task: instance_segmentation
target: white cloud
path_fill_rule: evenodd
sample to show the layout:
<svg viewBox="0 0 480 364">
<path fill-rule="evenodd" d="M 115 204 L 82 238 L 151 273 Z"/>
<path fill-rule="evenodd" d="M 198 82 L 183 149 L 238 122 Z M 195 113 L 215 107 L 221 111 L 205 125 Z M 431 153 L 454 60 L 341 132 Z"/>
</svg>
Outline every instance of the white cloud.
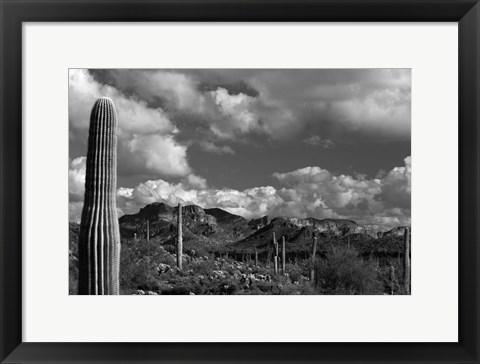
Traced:
<svg viewBox="0 0 480 364">
<path fill-rule="evenodd" d="M 111 70 L 110 74 L 114 79 L 116 85 L 120 88 L 125 88 L 132 89 L 142 98 L 152 103 L 159 101 L 166 103 L 170 109 L 175 109 L 181 111 L 200 113 L 205 112 L 208 106 L 203 94 L 197 90 L 197 81 L 192 77 L 186 74 L 174 71 L 156 70 L 130 70 L 127 72 L 120 70 Z"/>
<path fill-rule="evenodd" d="M 362 176 L 353 177 L 348 175 L 335 176 L 327 170 L 317 167 L 308 167 L 285 173 L 275 173 L 274 177 L 279 181 L 282 187 L 276 188 L 270 186 L 256 187 L 243 190 L 229 189 L 216 189 L 208 188 L 204 180 L 200 178 L 201 183 L 196 183 L 198 177 L 193 175 L 178 183 L 172 183 L 162 180 L 149 181 L 140 184 L 132 189 L 118 189 L 119 207 L 124 213 L 135 213 L 146 204 L 160 201 L 174 206 L 180 202 L 184 204 L 194 204 L 207 208 L 218 207 L 249 219 L 266 215 L 277 216 L 329 218 L 349 218 L 366 225 L 388 228 L 400 225 L 410 224 L 410 172 L 411 157 L 405 159 L 406 166 L 393 168 L 383 179 L 367 179 Z"/>
<path fill-rule="evenodd" d="M 76 128 L 84 129 L 88 129 L 91 109 L 97 99 L 104 96 L 109 97 L 114 101 L 119 118 L 119 134 L 129 133 L 144 134 L 164 132 L 174 132 L 177 130 L 163 110 L 159 108 L 155 109 L 149 108 L 144 101 L 126 96 L 113 87 L 101 84 L 94 80 L 94 79 L 86 69 L 72 69 L 69 73 L 69 113 L 70 125 Z"/>
<path fill-rule="evenodd" d="M 285 187 L 279 191 L 279 195 L 295 203 L 290 206 L 299 216 L 311 215 L 317 217 L 327 217 L 324 213 L 332 214 L 337 217 L 348 218 L 364 224 L 377 225 L 391 227 L 401 224 L 410 224 L 411 159 L 409 156 L 405 161 L 405 167 L 395 167 L 382 178 L 368 179 L 361 175 L 354 177 L 347 175 L 335 176 L 327 170 L 317 167 L 308 167 L 285 173 L 275 173 L 274 175 Z"/>
<path fill-rule="evenodd" d="M 107 70 L 105 78 L 116 87 L 133 96 L 124 99 L 141 103 L 137 97 L 151 105 L 160 105 L 156 110 L 155 123 L 149 116 L 144 118 L 144 129 L 172 127 L 169 118 L 179 118 L 186 122 L 182 127 L 192 127 L 200 125 L 209 129 L 214 138 L 248 141 L 250 133 L 265 133 L 275 140 L 289 140 L 308 131 L 322 135 L 327 128 L 331 134 L 347 130 L 354 131 L 353 135 L 364 134 L 370 136 L 406 139 L 410 134 L 411 104 L 411 72 L 407 69 L 352 69 L 351 70 L 232 70 L 228 72 L 218 70 Z M 254 91 L 250 93 L 235 91 L 235 86 L 240 80 Z M 99 84 L 101 93 L 118 92 L 115 88 Z M 93 94 L 91 89 L 83 95 Z M 206 89 L 201 86 L 206 84 L 211 86 Z"/>
<path fill-rule="evenodd" d="M 179 131 L 161 108 L 150 108 L 146 102 L 135 97 L 128 97 L 113 87 L 98 83 L 87 70 L 81 69 L 70 70 L 69 77 L 69 106 L 70 140 L 71 147 L 77 154 L 86 153 L 86 144 L 91 108 L 99 97 L 106 96 L 113 99 L 117 110 L 118 118 L 118 153 L 122 163 L 119 167 L 119 173 L 126 175 L 136 174 L 141 175 L 154 173 L 167 176 L 186 176 L 191 170 L 187 160 L 187 147 L 179 144 L 173 137 Z"/>
<path fill-rule="evenodd" d="M 182 182 L 188 186 L 192 188 L 201 189 L 206 189 L 207 187 L 207 183 L 206 179 L 200 176 L 194 174 L 190 174 L 185 178 L 184 178 Z"/>
<path fill-rule="evenodd" d="M 226 89 L 222 88 L 218 88 L 214 91 L 209 92 L 220 112 L 222 117 L 218 119 L 210 125 L 210 128 L 217 137 L 231 139 L 237 134 L 245 134 L 259 128 L 258 121 L 258 117 L 254 111 L 256 99 L 242 93 L 235 95 L 230 95 Z"/>
<path fill-rule="evenodd" d="M 159 135 L 154 134 L 150 135 L 133 135 L 132 139 L 128 142 L 128 151 L 139 160 L 139 162 L 143 163 L 148 171 L 168 176 L 184 176 L 190 173 L 191 169 L 188 164 L 187 159 L 187 147 L 177 144 L 171 135 Z"/>
<path fill-rule="evenodd" d="M 203 151 L 210 152 L 216 154 L 235 154 L 234 150 L 229 146 L 227 145 L 219 146 L 209 141 L 200 141 L 198 144 Z"/>
<path fill-rule="evenodd" d="M 83 201 L 84 195 L 85 186 L 86 170 L 86 157 L 78 157 L 70 162 L 69 171 L 69 201 Z"/>
<path fill-rule="evenodd" d="M 334 103 L 328 105 L 329 112 L 334 115 L 336 120 L 347 125 L 351 129 L 365 133 L 371 133 L 372 131 L 388 135 L 410 135 L 411 108 L 410 103 L 405 98 L 403 91 L 399 89 L 386 89 L 384 90 L 377 90 L 364 97 L 351 99 Z"/>
<path fill-rule="evenodd" d="M 335 143 L 329 139 L 322 139 L 320 136 L 316 135 L 311 135 L 311 136 L 303 140 L 302 143 L 312 146 L 320 146 L 325 149 L 329 149 L 334 147 Z"/>
<path fill-rule="evenodd" d="M 79 157 L 72 160 L 69 164 L 69 170 L 68 174 L 69 178 L 69 221 L 80 221 L 81 214 L 83 206 L 84 192 L 85 188 L 86 166 L 86 157 Z"/>
<path fill-rule="evenodd" d="M 241 92 L 228 93 L 227 86 L 221 87 L 214 83 L 210 91 L 200 91 L 200 72 L 166 71 L 112 71 L 115 87 L 99 83 L 85 70 L 71 70 L 70 75 L 69 102 L 70 144 L 73 156 L 85 155 L 89 117 L 91 108 L 98 97 L 109 96 L 115 101 L 119 117 L 118 146 L 120 175 L 130 178 L 128 182 L 152 179 L 133 188 L 120 188 L 118 192 L 121 210 L 131 212 L 150 201 L 195 203 L 205 207 L 219 207 L 251 218 L 266 213 L 277 215 L 328 217 L 346 217 L 364 219 L 366 223 L 398 225 L 409 221 L 411 158 L 405 159 L 405 165 L 380 173 L 373 179 L 358 176 L 336 175 L 317 166 L 303 168 L 285 173 L 274 173 L 278 187 L 265 186 L 242 190 L 226 189 L 218 190 L 209 188 L 206 179 L 195 174 L 188 162 L 188 147 L 177 141 L 189 139 L 188 145 L 196 144 L 204 151 L 220 154 L 234 154 L 234 150 L 218 139 L 247 142 L 251 133 L 265 134 L 276 140 L 290 140 L 295 137 L 304 138 L 307 131 L 312 135 L 302 142 L 327 148 L 333 147 L 333 141 L 319 137 L 347 129 L 374 137 L 379 135 L 408 137 L 410 133 L 410 70 L 343 71 L 333 76 L 334 72 L 255 71 L 251 79 L 238 76 L 232 81 L 244 80 L 258 92 L 249 96 Z M 71 161 L 69 173 L 71 207 L 71 216 L 77 214 L 79 203 L 83 198 L 84 156 Z M 204 142 L 191 141 L 198 131 L 211 133 Z M 174 176 L 179 183 L 166 182 Z"/>
<path fill-rule="evenodd" d="M 396 167 L 389 172 L 382 180 L 382 190 L 381 199 L 386 202 L 389 206 L 396 207 L 410 207 L 411 191 L 411 156 L 404 159 L 405 165 L 404 167 Z"/>
</svg>

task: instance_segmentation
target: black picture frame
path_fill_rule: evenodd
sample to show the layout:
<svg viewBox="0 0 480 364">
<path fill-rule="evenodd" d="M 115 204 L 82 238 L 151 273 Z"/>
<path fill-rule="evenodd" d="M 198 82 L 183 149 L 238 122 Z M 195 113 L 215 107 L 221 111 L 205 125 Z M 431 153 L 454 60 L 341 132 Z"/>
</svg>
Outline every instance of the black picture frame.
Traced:
<svg viewBox="0 0 480 364">
<path fill-rule="evenodd" d="M 473 0 L 365 0 L 343 0 L 331 1 L 309 0 L 263 0 L 259 1 L 241 0 L 131 0 L 113 1 L 65 0 L 0 0 L 1 24 L 1 81 L 0 130 L 1 144 L 0 173 L 0 256 L 1 262 L 0 309 L 0 359 L 2 363 L 86 363 L 101 362 L 142 363 L 204 363 L 343 362 L 407 362 L 480 363 L 479 316 L 479 206 L 479 171 L 480 33 L 480 4 Z M 258 21 L 262 22 L 283 21 L 314 21 L 449 22 L 458 22 L 459 62 L 459 244 L 459 343 L 59 343 L 42 343 L 22 342 L 22 82 L 22 22 L 100 22 L 187 21 Z"/>
</svg>

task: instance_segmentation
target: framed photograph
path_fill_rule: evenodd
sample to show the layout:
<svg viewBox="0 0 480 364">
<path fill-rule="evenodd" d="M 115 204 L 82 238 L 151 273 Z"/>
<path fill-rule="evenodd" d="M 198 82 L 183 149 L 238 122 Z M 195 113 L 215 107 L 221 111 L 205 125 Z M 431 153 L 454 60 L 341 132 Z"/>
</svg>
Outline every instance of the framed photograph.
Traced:
<svg viewBox="0 0 480 364">
<path fill-rule="evenodd" d="M 89 362 L 420 362 L 479 363 L 479 250 L 478 229 L 480 6 L 477 1 L 281 1 L 106 1 L 18 2 L 2 0 L 1 57 L 1 320 L 0 356 L 2 363 Z"/>
</svg>

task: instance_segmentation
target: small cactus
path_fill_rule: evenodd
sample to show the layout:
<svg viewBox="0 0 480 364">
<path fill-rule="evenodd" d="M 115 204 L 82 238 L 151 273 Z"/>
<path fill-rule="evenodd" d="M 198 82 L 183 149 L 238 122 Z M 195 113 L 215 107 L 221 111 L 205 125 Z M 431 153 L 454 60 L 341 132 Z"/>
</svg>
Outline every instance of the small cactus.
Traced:
<svg viewBox="0 0 480 364">
<path fill-rule="evenodd" d="M 116 207 L 117 151 L 117 118 L 116 111 L 113 101 L 108 98 L 100 98 L 95 103 L 92 109 L 90 119 L 87 158 L 84 203 L 82 213 L 79 238 L 79 295 L 119 295 L 120 233 Z"/>
<path fill-rule="evenodd" d="M 395 268 L 392 264 L 390 267 L 390 281 L 391 291 L 391 295 L 394 295 L 394 290 L 396 278 L 395 277 Z"/>
<path fill-rule="evenodd" d="M 182 207 L 181 203 L 178 204 L 177 221 L 177 265 L 178 269 L 182 270 L 182 262 L 183 246 L 182 225 Z"/>
<path fill-rule="evenodd" d="M 310 271 L 310 281 L 314 281 L 315 272 L 314 269 L 315 260 L 316 256 L 317 244 L 317 237 L 314 237 L 313 239 L 312 252 L 312 258 L 311 256 L 312 261 L 311 263 L 312 265 Z"/>
<path fill-rule="evenodd" d="M 273 233 L 274 254 L 274 274 L 277 275 L 278 275 L 279 271 L 279 259 L 278 254 L 279 252 L 278 243 L 275 238 L 275 233 Z"/>
<path fill-rule="evenodd" d="M 409 295 L 411 290 L 410 284 L 411 276 L 410 277 L 411 272 L 410 251 L 410 229 L 409 227 L 405 227 L 404 232 L 404 286 L 405 294 Z"/>
<path fill-rule="evenodd" d="M 149 220 L 147 220 L 146 223 L 146 238 L 148 244 L 150 240 L 150 233 L 149 224 Z"/>
</svg>

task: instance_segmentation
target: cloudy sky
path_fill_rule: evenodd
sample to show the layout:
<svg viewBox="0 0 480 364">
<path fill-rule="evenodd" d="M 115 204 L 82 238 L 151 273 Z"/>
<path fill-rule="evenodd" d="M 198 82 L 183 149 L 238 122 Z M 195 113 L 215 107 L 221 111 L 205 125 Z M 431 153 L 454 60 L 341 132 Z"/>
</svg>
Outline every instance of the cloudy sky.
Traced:
<svg viewBox="0 0 480 364">
<path fill-rule="evenodd" d="M 266 215 L 326 218 L 349 218 L 363 224 L 386 228 L 410 223 L 411 147 L 411 74 L 409 69 L 342 69 L 270 70 L 266 69 L 138 70 L 98 70 L 72 69 L 69 73 L 69 212 L 71 221 L 79 221 L 83 200 L 89 115 L 96 98 L 103 96 L 111 97 L 116 104 L 119 120 L 118 141 L 118 207 L 120 215 L 134 213 L 146 204 L 159 201 L 173 205 L 179 202 L 207 207 L 218 207 L 247 218 Z"/>
</svg>

